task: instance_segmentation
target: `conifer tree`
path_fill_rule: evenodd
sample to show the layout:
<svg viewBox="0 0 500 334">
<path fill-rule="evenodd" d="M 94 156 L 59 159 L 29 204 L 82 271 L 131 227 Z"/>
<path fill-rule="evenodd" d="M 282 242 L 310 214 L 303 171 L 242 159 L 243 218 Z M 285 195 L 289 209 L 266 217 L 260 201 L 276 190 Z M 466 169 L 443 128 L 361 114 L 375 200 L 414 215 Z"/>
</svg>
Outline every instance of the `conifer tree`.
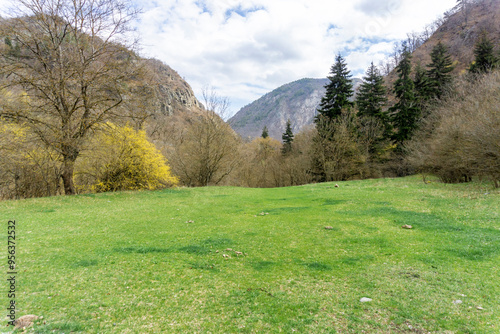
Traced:
<svg viewBox="0 0 500 334">
<path fill-rule="evenodd" d="M 354 94 L 352 81 L 350 72 L 344 59 L 339 53 L 336 57 L 335 63 L 331 68 L 330 76 L 327 78 L 331 81 L 325 86 L 326 90 L 325 96 L 322 98 L 318 112 L 319 113 L 316 117 L 316 124 L 318 124 L 319 117 L 322 115 L 327 119 L 332 120 L 339 117 L 342 113 L 343 109 L 350 109 L 355 105 L 350 99 Z"/>
<path fill-rule="evenodd" d="M 419 108 L 424 109 L 427 102 L 430 98 L 432 94 L 432 90 L 429 79 L 427 75 L 427 72 L 423 66 L 419 63 L 415 66 L 414 82 L 415 90 L 415 94 Z"/>
<path fill-rule="evenodd" d="M 415 94 L 415 85 L 411 77 L 411 60 L 412 56 L 405 44 L 403 47 L 402 59 L 397 67 L 398 78 L 394 85 L 394 92 L 398 101 L 394 106 L 389 109 L 392 116 L 392 124 L 395 129 L 393 139 L 396 143 L 400 144 L 410 139 L 417 128 L 420 115 L 420 110 L 417 105 L 417 100 Z"/>
<path fill-rule="evenodd" d="M 282 136 L 283 144 L 282 152 L 284 156 L 285 155 L 292 151 L 292 144 L 294 137 L 291 127 L 291 123 L 289 119 L 287 122 L 286 129 Z"/>
<path fill-rule="evenodd" d="M 267 126 L 264 126 L 261 136 L 263 139 L 264 137 L 264 139 L 269 137 L 268 130 Z"/>
<path fill-rule="evenodd" d="M 435 97 L 439 99 L 443 96 L 447 86 L 451 83 L 452 79 L 450 72 L 452 72 L 454 68 L 453 62 L 448 52 L 448 48 L 440 41 L 433 49 L 431 53 L 431 63 L 427 65 L 428 69 L 427 73 L 431 90 L 431 97 Z"/>
<path fill-rule="evenodd" d="M 500 62 L 498 56 L 495 55 L 494 46 L 491 40 L 487 36 L 484 31 L 476 44 L 474 52 L 475 56 L 475 60 L 469 68 L 469 71 L 477 74 L 490 72 L 492 70 L 498 67 Z"/>
<path fill-rule="evenodd" d="M 364 116 L 376 118 L 383 124 L 385 128 L 388 128 L 388 117 L 387 113 L 383 111 L 383 107 L 386 105 L 387 101 L 386 89 L 384 85 L 384 80 L 378 69 L 372 62 L 366 73 L 357 95 L 356 101 L 359 111 L 358 115 L 362 117 Z"/>
</svg>

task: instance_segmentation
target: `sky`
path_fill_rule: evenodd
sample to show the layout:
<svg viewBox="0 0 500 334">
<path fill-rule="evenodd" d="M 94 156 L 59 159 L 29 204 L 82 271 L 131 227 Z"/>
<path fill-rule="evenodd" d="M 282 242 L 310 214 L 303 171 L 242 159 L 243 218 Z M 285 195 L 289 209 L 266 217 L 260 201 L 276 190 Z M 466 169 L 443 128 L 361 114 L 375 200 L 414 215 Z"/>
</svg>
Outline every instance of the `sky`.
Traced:
<svg viewBox="0 0 500 334">
<path fill-rule="evenodd" d="M 407 33 L 418 32 L 456 4 L 456 0 L 289 0 L 134 0 L 143 10 L 135 25 L 140 42 L 140 55 L 157 58 L 176 70 L 191 86 L 200 101 L 203 87 L 212 87 L 219 95 L 229 98 L 231 114 L 281 85 L 304 78 L 323 78 L 328 75 L 336 54 L 340 53 L 345 57 L 350 70 L 355 77 L 362 77 L 372 60 L 376 65 L 390 54 L 395 44 L 406 37 Z M 0 11 L 3 5 L 8 0 L 0 0 Z"/>
</svg>

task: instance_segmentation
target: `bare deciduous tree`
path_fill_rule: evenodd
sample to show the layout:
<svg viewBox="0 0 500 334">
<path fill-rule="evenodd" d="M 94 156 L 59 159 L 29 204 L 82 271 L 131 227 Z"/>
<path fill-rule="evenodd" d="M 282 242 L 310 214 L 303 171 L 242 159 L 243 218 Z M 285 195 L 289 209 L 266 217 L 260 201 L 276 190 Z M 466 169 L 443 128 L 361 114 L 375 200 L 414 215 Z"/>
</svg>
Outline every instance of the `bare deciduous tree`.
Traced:
<svg viewBox="0 0 500 334">
<path fill-rule="evenodd" d="M 17 8 L 12 17 L 2 23 L 2 36 L 9 38 L 9 45 L 3 46 L 0 59 L 3 77 L 0 89 L 25 94 L 28 107 L 23 109 L 0 108 L 0 116 L 16 122 L 21 122 L 30 128 L 43 143 L 59 153 L 63 164 L 62 173 L 65 195 L 75 194 L 73 179 L 74 164 L 79 155 L 89 133 L 95 126 L 110 119 L 123 101 L 126 90 L 125 81 L 134 74 L 134 56 L 126 50 L 125 35 L 128 30 L 128 23 L 137 15 L 137 10 L 126 0 L 15 0 Z"/>
<path fill-rule="evenodd" d="M 203 91 L 204 103 L 206 107 L 200 114 L 192 117 L 187 128 L 174 139 L 174 151 L 170 150 L 168 157 L 174 172 L 185 185 L 192 186 L 198 186 L 217 185 L 233 171 L 237 164 L 238 158 L 238 140 L 237 136 L 227 123 L 222 120 L 229 106 L 229 100 L 216 94 L 215 90 L 206 87 Z"/>
</svg>

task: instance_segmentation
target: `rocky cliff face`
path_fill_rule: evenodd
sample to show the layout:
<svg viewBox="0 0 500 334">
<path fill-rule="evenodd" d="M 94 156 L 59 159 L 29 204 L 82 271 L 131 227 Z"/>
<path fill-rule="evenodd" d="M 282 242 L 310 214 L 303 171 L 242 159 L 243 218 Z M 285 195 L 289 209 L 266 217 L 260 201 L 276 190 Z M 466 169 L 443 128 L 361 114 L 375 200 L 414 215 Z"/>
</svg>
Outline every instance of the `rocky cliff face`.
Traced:
<svg viewBox="0 0 500 334">
<path fill-rule="evenodd" d="M 156 109 L 154 113 L 167 116 L 178 115 L 187 112 L 196 112 L 203 108 L 202 104 L 198 101 L 188 83 L 180 77 L 178 73 L 169 66 L 158 60 L 154 59 L 148 59 L 144 61 L 151 77 L 149 79 L 154 87 L 156 99 L 155 103 Z"/>
<path fill-rule="evenodd" d="M 265 95 L 256 101 L 244 107 L 234 116 L 228 121 L 233 129 L 245 139 L 250 139 L 260 136 L 264 127 L 267 126 L 270 136 L 276 139 L 281 140 L 282 133 L 285 131 L 287 119 L 291 121 L 292 129 L 295 134 L 306 126 L 312 124 L 317 113 L 317 109 L 325 92 L 324 86 L 330 81 L 326 79 L 302 79 L 285 85 Z M 361 81 L 355 78 L 355 88 L 358 87 Z"/>
</svg>

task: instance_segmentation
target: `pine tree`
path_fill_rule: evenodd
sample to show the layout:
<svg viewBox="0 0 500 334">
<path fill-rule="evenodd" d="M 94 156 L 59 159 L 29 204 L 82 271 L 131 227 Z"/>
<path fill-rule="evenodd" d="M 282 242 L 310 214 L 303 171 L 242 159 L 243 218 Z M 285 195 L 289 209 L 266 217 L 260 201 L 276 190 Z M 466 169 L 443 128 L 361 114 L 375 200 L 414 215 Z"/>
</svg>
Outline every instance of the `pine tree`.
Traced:
<svg viewBox="0 0 500 334">
<path fill-rule="evenodd" d="M 394 92 L 398 101 L 394 106 L 389 109 L 389 110 L 392 115 L 392 124 L 396 131 L 393 136 L 393 140 L 397 143 L 400 144 L 410 139 L 417 128 L 421 112 L 417 105 L 417 100 L 415 94 L 415 86 L 411 76 L 411 60 L 412 56 L 405 44 L 403 48 L 402 58 L 397 68 L 398 78 L 394 85 Z"/>
<path fill-rule="evenodd" d="M 452 81 L 452 77 L 450 73 L 454 70 L 454 66 L 451 57 L 448 52 L 448 48 L 440 41 L 433 49 L 431 53 L 431 63 L 427 65 L 428 69 L 427 74 L 429 79 L 431 91 L 431 96 L 440 99 L 443 95 L 447 87 Z"/>
<path fill-rule="evenodd" d="M 264 137 L 264 139 L 269 137 L 268 130 L 267 126 L 264 126 L 261 136 L 263 139 Z"/>
<path fill-rule="evenodd" d="M 369 151 L 375 158 L 384 147 L 384 143 L 386 139 L 390 139 L 391 133 L 391 127 L 388 112 L 383 110 L 384 107 L 387 103 L 387 92 L 384 83 L 384 79 L 377 68 L 372 62 L 366 73 L 357 95 L 356 100 L 358 108 L 358 113 L 361 129 L 365 129 L 359 133 L 369 140 Z M 383 132 L 378 132 L 379 127 Z"/>
<path fill-rule="evenodd" d="M 355 104 L 349 100 L 354 94 L 352 81 L 350 72 L 347 67 L 347 65 L 343 57 L 339 54 L 336 58 L 335 64 L 331 68 L 330 76 L 327 78 L 331 81 L 325 86 L 326 90 L 325 96 L 322 98 L 318 112 L 319 113 L 316 117 L 316 123 L 318 124 L 319 117 L 322 115 L 327 119 L 332 120 L 339 117 L 344 109 L 350 110 Z"/>
<path fill-rule="evenodd" d="M 423 66 L 419 62 L 415 68 L 414 82 L 415 90 L 415 94 L 417 101 L 419 107 L 423 110 L 427 102 L 432 96 L 432 90 L 429 79 L 427 75 L 427 72 Z"/>
<path fill-rule="evenodd" d="M 383 111 L 383 107 L 386 105 L 387 101 L 386 89 L 384 85 L 384 80 L 378 69 L 372 62 L 366 73 L 357 95 L 356 101 L 359 111 L 358 115 L 362 117 L 364 116 L 376 118 L 383 124 L 385 128 L 388 128 L 388 117 L 387 113 Z"/>
<path fill-rule="evenodd" d="M 485 73 L 489 72 L 499 66 L 499 58 L 495 55 L 494 46 L 492 42 L 487 36 L 484 31 L 476 44 L 474 52 L 475 56 L 475 60 L 469 68 L 469 71 L 476 74 Z"/>
<path fill-rule="evenodd" d="M 294 137 L 291 127 L 291 123 L 289 119 L 287 122 L 286 129 L 282 136 L 283 144 L 282 152 L 284 156 L 285 155 L 291 152 L 292 148 L 292 144 Z"/>
</svg>

